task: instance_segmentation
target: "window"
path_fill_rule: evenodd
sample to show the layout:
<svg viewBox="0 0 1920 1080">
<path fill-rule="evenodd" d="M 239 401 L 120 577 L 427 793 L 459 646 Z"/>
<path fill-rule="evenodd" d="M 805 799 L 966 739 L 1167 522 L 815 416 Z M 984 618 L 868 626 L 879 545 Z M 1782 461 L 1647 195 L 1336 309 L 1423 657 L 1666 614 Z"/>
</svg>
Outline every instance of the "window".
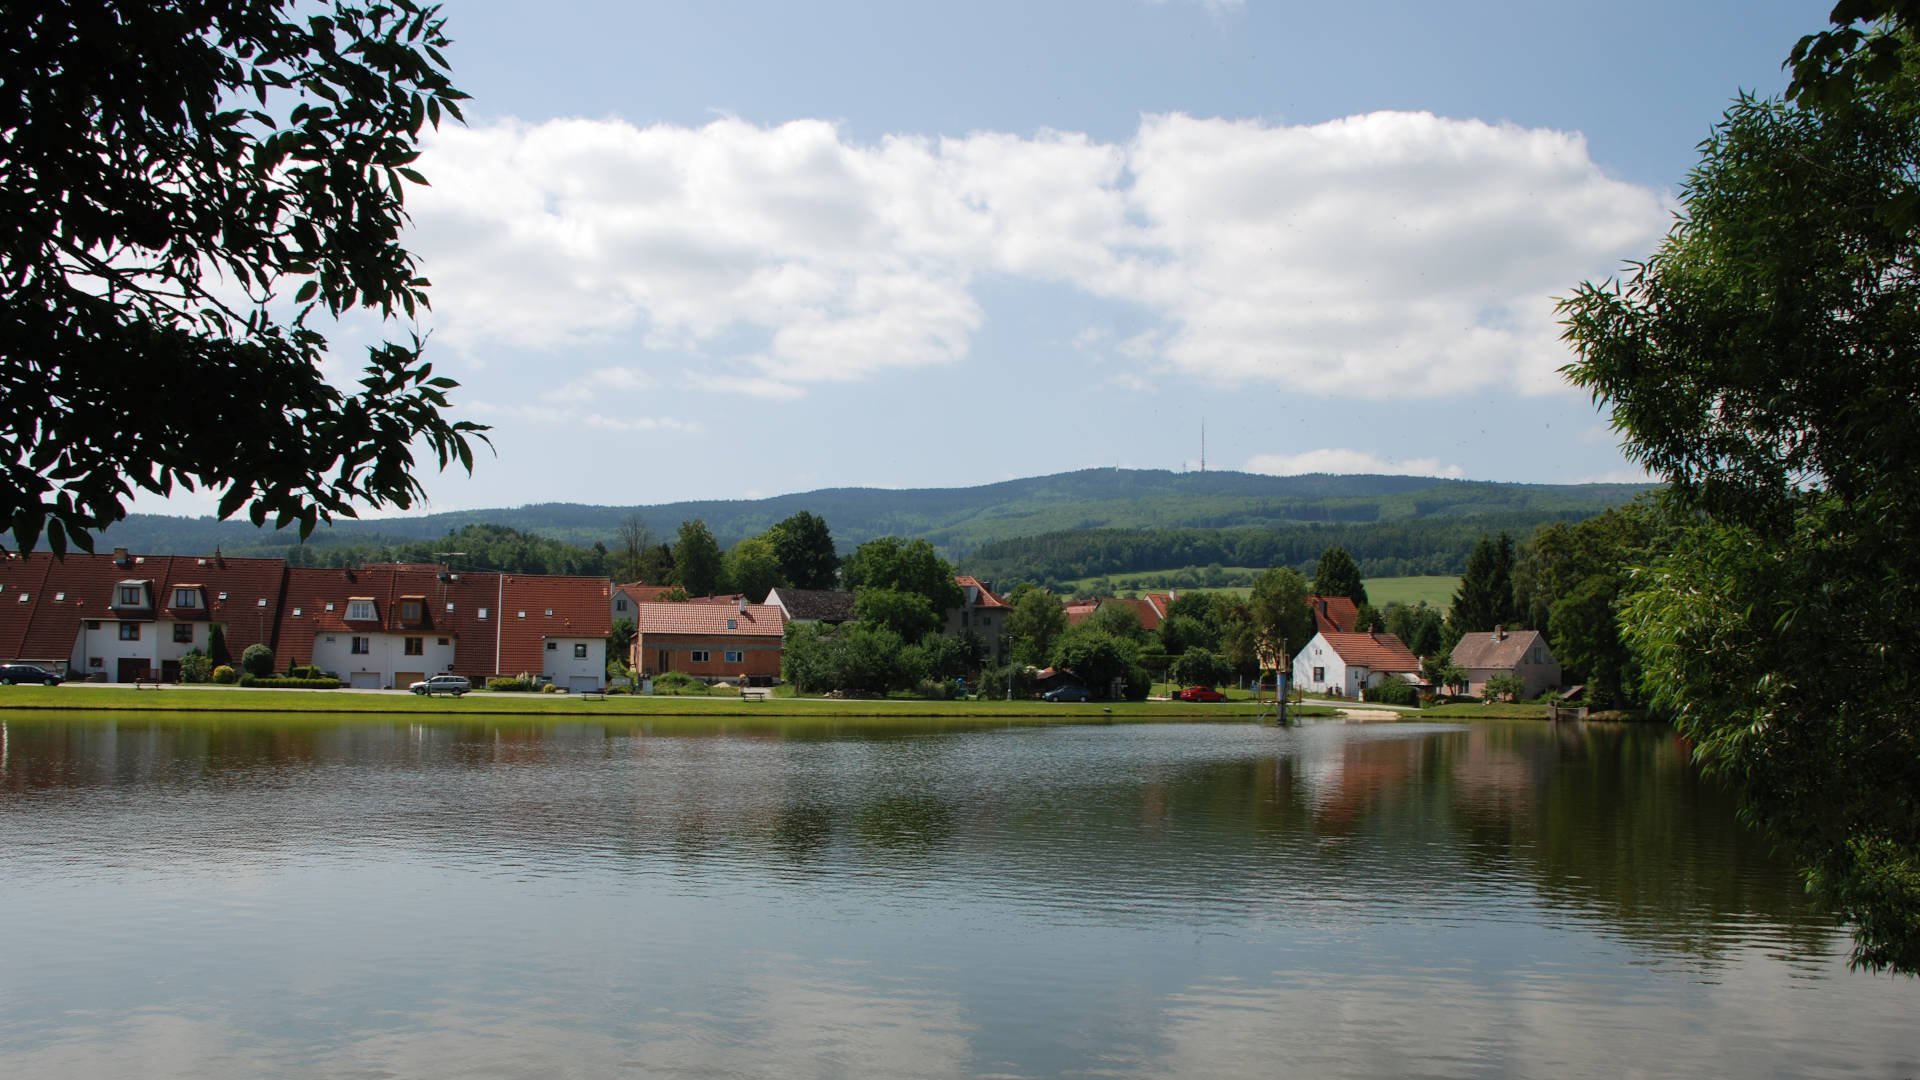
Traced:
<svg viewBox="0 0 1920 1080">
<path fill-rule="evenodd" d="M 450 644 L 450 639 L 445 637 L 437 638 L 437 645 L 444 647 Z"/>
<path fill-rule="evenodd" d="M 488 619 L 489 611 L 488 607 L 479 607 L 477 613 L 477 618 L 484 621 Z"/>
<path fill-rule="evenodd" d="M 1325 671 L 1324 667 L 1314 667 L 1312 670 L 1312 678 L 1315 683 L 1323 683 L 1325 680 Z"/>
<path fill-rule="evenodd" d="M 628 610 L 628 601 L 623 597 L 615 599 L 615 610 L 623 612 Z"/>
<path fill-rule="evenodd" d="M 136 641 L 140 639 L 140 623 L 122 622 L 119 625 L 119 639 L 125 641 Z"/>
<path fill-rule="evenodd" d="M 737 628 L 737 620 L 730 617 L 727 621 L 727 629 L 732 630 Z"/>
<path fill-rule="evenodd" d="M 690 660 L 695 663 L 704 663 L 710 661 L 710 651 L 706 650 L 692 650 L 690 653 Z"/>
<path fill-rule="evenodd" d="M 355 655 L 365 655 L 370 654 L 370 639 L 365 636 L 353 636 L 351 640 L 350 652 Z"/>
<path fill-rule="evenodd" d="M 409 656 L 422 656 L 424 652 L 424 639 L 420 637 L 406 637 L 403 641 L 403 654 Z"/>
<path fill-rule="evenodd" d="M 191 623 L 176 623 L 172 629 L 173 642 L 191 644 L 194 639 L 194 629 Z"/>
<path fill-rule="evenodd" d="M 557 651 L 557 642 L 550 640 L 546 642 L 545 647 L 547 651 Z"/>
<path fill-rule="evenodd" d="M 588 654 L 586 643 L 576 643 L 573 647 L 573 654 L 575 659 L 586 659 Z"/>
<path fill-rule="evenodd" d="M 983 628 L 990 626 L 990 617 L 983 613 L 978 616 L 978 625 Z"/>
<path fill-rule="evenodd" d="M 137 607 L 143 605 L 143 588 L 137 585 L 124 585 L 119 588 L 119 606 L 128 607 Z"/>
<path fill-rule="evenodd" d="M 374 601 L 370 599 L 355 599 L 349 598 L 346 619 L 350 621 L 370 621 L 376 618 L 375 612 Z"/>
<path fill-rule="evenodd" d="M 195 609 L 201 607 L 201 596 L 199 588 L 187 587 L 183 587 L 174 589 L 172 605 L 174 608 Z"/>
<path fill-rule="evenodd" d="M 743 661 L 743 651 L 735 650 L 729 650 L 724 652 L 724 658 L 726 663 L 739 663 Z"/>
<path fill-rule="evenodd" d="M 423 601 L 419 600 L 404 600 L 401 606 L 401 619 L 406 622 L 418 622 L 422 619 L 424 606 Z"/>
</svg>

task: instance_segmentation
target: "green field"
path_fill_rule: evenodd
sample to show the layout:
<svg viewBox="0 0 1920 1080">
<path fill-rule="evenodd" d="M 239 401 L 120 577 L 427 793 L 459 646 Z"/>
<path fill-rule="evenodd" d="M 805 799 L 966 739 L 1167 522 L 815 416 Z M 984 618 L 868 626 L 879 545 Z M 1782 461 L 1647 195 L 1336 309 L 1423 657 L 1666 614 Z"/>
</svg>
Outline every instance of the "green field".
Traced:
<svg viewBox="0 0 1920 1080">
<path fill-rule="evenodd" d="M 1429 605 L 1443 610 L 1447 608 L 1459 586 L 1460 578 L 1453 576 L 1411 576 L 1365 579 L 1364 584 L 1370 601 L 1374 606 L 1383 608 L 1389 603 L 1396 602 L 1411 605 L 1423 600 Z"/>
</svg>

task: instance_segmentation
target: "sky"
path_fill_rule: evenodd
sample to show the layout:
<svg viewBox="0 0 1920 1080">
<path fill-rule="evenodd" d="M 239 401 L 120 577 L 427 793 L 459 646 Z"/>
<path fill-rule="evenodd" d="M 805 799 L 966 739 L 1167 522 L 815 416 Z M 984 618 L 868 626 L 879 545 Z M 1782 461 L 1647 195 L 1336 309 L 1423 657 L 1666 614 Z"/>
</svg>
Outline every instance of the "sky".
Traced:
<svg viewBox="0 0 1920 1080">
<path fill-rule="evenodd" d="M 1737 92 L 1779 93 L 1786 52 L 1826 20 L 1823 2 L 1276 3 L 1259 0 L 984 0 L 955 4 L 447 0 L 455 83 L 473 96 L 466 123 L 427 137 L 408 241 L 432 283 L 433 309 L 412 326 L 350 319 L 334 333 L 330 375 L 351 386 L 365 341 L 423 331 L 437 372 L 460 380 L 453 414 L 494 426 L 473 473 L 427 474 L 428 512 L 558 501 L 621 505 L 757 497 L 836 486 L 951 487 L 1105 466 L 1299 472 L 1380 472 L 1546 483 L 1637 480 L 1601 410 L 1565 381 L 1554 299 L 1650 254 L 1670 225 L 1698 144 Z M 139 511 L 207 513 L 210 498 L 142 499 Z"/>
</svg>

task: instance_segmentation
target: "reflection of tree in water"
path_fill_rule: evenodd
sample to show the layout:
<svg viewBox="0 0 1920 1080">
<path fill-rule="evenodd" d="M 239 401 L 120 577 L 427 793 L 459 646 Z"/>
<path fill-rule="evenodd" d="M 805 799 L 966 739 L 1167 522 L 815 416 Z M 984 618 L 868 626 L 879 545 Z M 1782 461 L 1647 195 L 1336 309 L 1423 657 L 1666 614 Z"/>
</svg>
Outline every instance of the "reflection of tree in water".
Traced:
<svg viewBox="0 0 1920 1080">
<path fill-rule="evenodd" d="M 898 852 L 925 852 L 955 835 L 956 825 L 953 810 L 939 799 L 923 794 L 885 796 L 857 808 L 854 818 L 855 833 L 863 844 Z"/>
<path fill-rule="evenodd" d="M 1828 924 L 1811 910 L 1791 870 L 1771 854 L 1765 838 L 1737 823 L 1731 797 L 1697 773 L 1671 730 L 1651 725 L 1560 724 L 1545 729 L 1483 726 L 1446 742 L 1455 763 L 1452 808 L 1467 835 L 1470 856 L 1481 865 L 1512 864 L 1548 899 L 1572 912 L 1599 917 L 1632 941 L 1709 959 L 1759 936 L 1772 936 L 1795 950 L 1822 954 L 1831 946 Z"/>
<path fill-rule="evenodd" d="M 806 863 L 826 850 L 833 840 L 833 812 L 828 805 L 817 803 L 790 803 L 782 806 L 777 814 L 772 831 L 775 846 L 787 854 L 795 864 Z"/>
</svg>

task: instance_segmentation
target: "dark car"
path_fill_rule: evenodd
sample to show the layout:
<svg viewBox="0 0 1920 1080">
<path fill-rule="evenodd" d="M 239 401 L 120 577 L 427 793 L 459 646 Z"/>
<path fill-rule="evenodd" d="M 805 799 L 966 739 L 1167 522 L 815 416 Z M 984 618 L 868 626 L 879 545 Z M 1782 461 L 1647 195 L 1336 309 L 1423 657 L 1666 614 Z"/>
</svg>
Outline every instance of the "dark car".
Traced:
<svg viewBox="0 0 1920 1080">
<path fill-rule="evenodd" d="M 1227 696 L 1209 686 L 1194 686 L 1181 690 L 1178 696 L 1181 701 L 1190 702 L 1217 703 L 1227 701 Z"/>
<path fill-rule="evenodd" d="M 0 683 L 8 684 L 35 683 L 49 686 L 61 684 L 65 678 L 61 675 L 30 664 L 0 664 Z"/>
<path fill-rule="evenodd" d="M 1086 687 L 1078 685 L 1062 685 L 1046 692 L 1042 696 L 1044 700 L 1051 702 L 1072 702 L 1082 703 L 1090 701 L 1090 694 Z"/>
</svg>

